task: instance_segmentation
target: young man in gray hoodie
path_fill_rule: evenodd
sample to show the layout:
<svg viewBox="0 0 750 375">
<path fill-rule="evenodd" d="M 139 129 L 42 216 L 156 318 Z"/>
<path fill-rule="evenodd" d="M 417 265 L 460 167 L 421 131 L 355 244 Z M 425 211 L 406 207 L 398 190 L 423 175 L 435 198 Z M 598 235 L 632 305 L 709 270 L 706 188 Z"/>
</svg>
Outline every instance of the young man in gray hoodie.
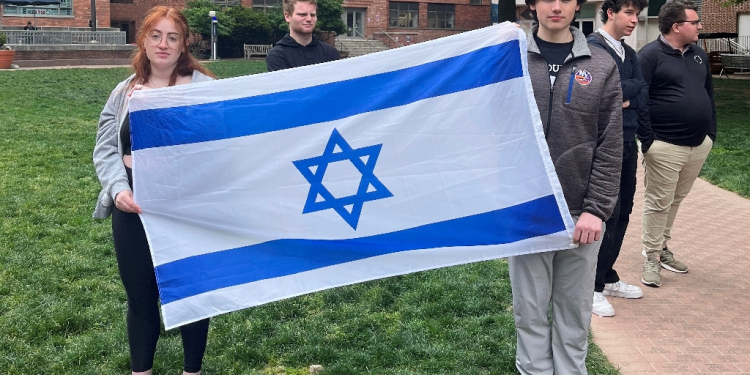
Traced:
<svg viewBox="0 0 750 375">
<path fill-rule="evenodd" d="M 578 29 L 570 26 L 584 0 L 525 0 L 538 23 L 528 35 L 528 69 L 549 149 L 568 207 L 576 222 L 573 238 L 577 248 L 511 257 L 509 262 L 517 336 L 516 365 L 521 374 L 586 374 L 587 337 L 591 319 L 596 262 L 605 222 L 611 214 L 617 201 L 622 160 L 622 94 L 617 66 L 611 56 L 602 49 L 588 47 L 585 37 Z M 547 315 L 550 302 L 552 306 L 551 330 Z"/>
</svg>

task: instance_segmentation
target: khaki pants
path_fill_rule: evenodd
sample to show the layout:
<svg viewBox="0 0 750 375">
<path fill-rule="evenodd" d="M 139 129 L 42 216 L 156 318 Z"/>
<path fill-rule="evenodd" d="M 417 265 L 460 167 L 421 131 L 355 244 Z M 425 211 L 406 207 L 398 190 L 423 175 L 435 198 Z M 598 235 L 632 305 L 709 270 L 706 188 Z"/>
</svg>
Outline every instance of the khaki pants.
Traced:
<svg viewBox="0 0 750 375">
<path fill-rule="evenodd" d="M 588 335 L 591 320 L 595 275 L 598 251 L 602 241 L 597 241 L 591 244 L 581 245 L 577 248 L 509 257 L 508 260 L 513 297 L 514 318 L 516 323 L 517 339 L 516 367 L 522 375 L 587 375 L 585 363 L 587 353 Z M 548 317 L 548 309 L 551 303 L 551 326 Z M 603 232 L 606 226 L 603 222 L 602 226 Z"/>
<path fill-rule="evenodd" d="M 713 143 L 707 135 L 702 144 L 696 147 L 679 146 L 656 140 L 643 156 L 643 161 L 645 177 L 645 197 L 643 211 L 642 240 L 643 246 L 649 255 L 654 255 L 658 256 L 661 249 L 667 246 L 667 242 L 671 239 L 671 230 L 681 202 L 688 194 L 703 165 L 712 147 Z"/>
</svg>

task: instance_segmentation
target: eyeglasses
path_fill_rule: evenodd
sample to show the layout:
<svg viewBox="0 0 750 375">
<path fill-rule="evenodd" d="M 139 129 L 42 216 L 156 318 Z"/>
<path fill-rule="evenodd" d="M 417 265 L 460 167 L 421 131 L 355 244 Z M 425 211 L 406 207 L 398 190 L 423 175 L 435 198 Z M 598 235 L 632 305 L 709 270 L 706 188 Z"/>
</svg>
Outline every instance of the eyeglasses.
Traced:
<svg viewBox="0 0 750 375">
<path fill-rule="evenodd" d="M 147 38 L 152 46 L 158 46 L 162 41 L 164 37 L 161 32 L 154 31 L 148 34 Z M 180 38 L 179 34 L 172 33 L 168 33 L 166 37 L 168 47 L 175 47 L 179 46 Z"/>
<path fill-rule="evenodd" d="M 700 19 L 697 20 L 689 20 L 679 21 L 675 23 L 689 23 L 693 25 L 693 26 L 697 26 L 702 23 Z"/>
</svg>

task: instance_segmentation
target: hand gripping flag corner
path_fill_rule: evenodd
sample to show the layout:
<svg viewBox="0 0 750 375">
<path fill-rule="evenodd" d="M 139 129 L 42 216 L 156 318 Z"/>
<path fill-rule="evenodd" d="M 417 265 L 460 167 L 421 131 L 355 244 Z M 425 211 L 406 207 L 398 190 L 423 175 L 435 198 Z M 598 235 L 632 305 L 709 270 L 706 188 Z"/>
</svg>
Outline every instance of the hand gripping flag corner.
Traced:
<svg viewBox="0 0 750 375">
<path fill-rule="evenodd" d="M 135 199 L 144 211 L 141 217 L 151 248 L 159 288 L 165 325 L 168 329 L 211 316 L 329 288 L 418 271 L 510 256 L 572 247 L 573 221 L 569 214 L 547 150 L 526 67 L 526 40 L 516 26 L 504 24 L 385 52 L 323 64 L 270 73 L 135 93 L 130 101 Z"/>
</svg>

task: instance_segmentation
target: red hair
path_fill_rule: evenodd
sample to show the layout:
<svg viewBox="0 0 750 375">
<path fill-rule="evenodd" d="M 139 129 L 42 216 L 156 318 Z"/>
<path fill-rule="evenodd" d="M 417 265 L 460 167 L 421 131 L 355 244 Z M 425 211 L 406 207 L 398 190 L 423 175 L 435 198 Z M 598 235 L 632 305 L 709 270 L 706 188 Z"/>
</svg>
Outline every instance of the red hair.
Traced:
<svg viewBox="0 0 750 375">
<path fill-rule="evenodd" d="M 163 6 L 155 6 L 149 10 L 136 37 L 137 48 L 133 60 L 133 67 L 135 71 L 135 78 L 129 83 L 132 88 L 135 84 L 147 82 L 151 74 L 151 66 L 145 50 L 145 44 L 147 35 L 155 26 L 159 22 L 163 19 L 168 19 L 173 22 L 180 35 L 181 51 L 175 68 L 169 80 L 169 86 L 175 85 L 178 76 L 183 76 L 192 75 L 195 70 L 199 71 L 205 75 L 216 78 L 211 72 L 200 64 L 189 52 L 189 27 L 186 17 L 176 9 Z"/>
</svg>

